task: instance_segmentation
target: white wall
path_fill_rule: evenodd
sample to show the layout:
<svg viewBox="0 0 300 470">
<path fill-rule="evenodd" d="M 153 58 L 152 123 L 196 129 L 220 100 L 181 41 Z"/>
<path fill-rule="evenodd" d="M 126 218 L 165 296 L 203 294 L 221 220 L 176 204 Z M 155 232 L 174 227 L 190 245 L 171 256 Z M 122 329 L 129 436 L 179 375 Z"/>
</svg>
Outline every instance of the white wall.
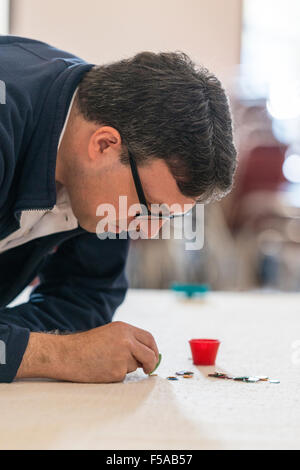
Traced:
<svg viewBox="0 0 300 470">
<path fill-rule="evenodd" d="M 8 34 L 9 26 L 9 0 L 0 0 L 0 34 Z"/>
<path fill-rule="evenodd" d="M 74 53 L 93 63 L 103 63 L 130 56 L 143 50 L 162 51 L 182 50 L 190 55 L 196 62 L 204 64 L 213 71 L 222 76 L 224 72 L 239 62 L 241 23 L 241 0 L 107 0 L 12 0 L 11 34 L 21 35 L 43 40 Z"/>
</svg>

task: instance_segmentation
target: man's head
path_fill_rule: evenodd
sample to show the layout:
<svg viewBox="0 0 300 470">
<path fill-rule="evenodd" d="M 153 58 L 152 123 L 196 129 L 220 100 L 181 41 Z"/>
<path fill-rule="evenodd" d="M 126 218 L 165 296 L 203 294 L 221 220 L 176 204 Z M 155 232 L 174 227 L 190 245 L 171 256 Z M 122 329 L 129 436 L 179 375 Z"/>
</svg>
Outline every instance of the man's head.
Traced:
<svg viewBox="0 0 300 470">
<path fill-rule="evenodd" d="M 56 176 L 58 181 L 65 185 L 69 193 L 73 210 L 83 228 L 94 233 L 99 219 L 96 215 L 97 206 L 102 203 L 114 204 L 117 211 L 117 223 L 128 215 L 118 212 L 118 197 L 123 195 L 128 197 L 128 206 L 139 203 L 129 163 L 129 151 L 134 157 L 148 204 L 179 204 L 184 211 L 184 204 L 194 205 L 196 201 L 205 202 L 222 197 L 230 190 L 236 165 L 236 152 L 233 144 L 231 118 L 226 96 L 218 79 L 204 68 L 198 67 L 183 53 L 161 53 L 143 52 L 129 59 L 106 65 L 93 67 L 84 77 L 79 86 L 66 131 L 59 150 Z"/>
</svg>

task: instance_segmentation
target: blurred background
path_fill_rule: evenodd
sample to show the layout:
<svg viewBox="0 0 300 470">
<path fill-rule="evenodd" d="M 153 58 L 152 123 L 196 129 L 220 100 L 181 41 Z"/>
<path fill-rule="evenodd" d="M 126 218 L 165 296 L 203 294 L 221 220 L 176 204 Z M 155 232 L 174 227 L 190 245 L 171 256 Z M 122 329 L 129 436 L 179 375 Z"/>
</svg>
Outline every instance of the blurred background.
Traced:
<svg viewBox="0 0 300 470">
<path fill-rule="evenodd" d="M 202 250 L 190 251 L 185 249 L 185 240 L 138 240 L 132 242 L 127 270 L 131 286 L 139 288 L 167 288 L 172 281 L 184 283 L 208 283 L 215 290 L 237 290 L 270 289 L 295 291 L 300 289 L 300 24 L 300 0 L 173 0 L 111 0 L 107 2 L 100 0 L 0 0 L 0 34 L 13 34 L 42 40 L 78 55 L 88 61 L 100 64 L 131 56 L 143 50 L 160 51 L 185 51 L 196 63 L 205 65 L 221 79 L 230 99 L 234 123 L 235 142 L 238 151 L 239 165 L 233 192 L 220 202 L 205 206 L 205 241 Z"/>
</svg>

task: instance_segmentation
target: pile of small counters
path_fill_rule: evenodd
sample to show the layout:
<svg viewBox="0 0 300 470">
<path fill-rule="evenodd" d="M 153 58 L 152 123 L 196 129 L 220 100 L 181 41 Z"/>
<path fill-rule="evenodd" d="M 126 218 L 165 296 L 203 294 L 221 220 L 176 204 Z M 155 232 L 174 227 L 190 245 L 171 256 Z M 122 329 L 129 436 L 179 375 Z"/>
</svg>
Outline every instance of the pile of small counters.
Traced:
<svg viewBox="0 0 300 470">
<path fill-rule="evenodd" d="M 179 377 L 186 378 L 193 378 L 194 373 L 190 371 L 184 371 L 186 370 L 177 372 L 175 376 L 168 376 L 167 379 L 168 380 L 172 381 L 177 380 L 179 380 Z"/>
<path fill-rule="evenodd" d="M 273 384 L 278 384 L 281 382 L 277 379 L 270 379 L 269 377 L 265 376 L 230 376 L 226 374 L 218 372 L 213 373 L 215 374 L 208 374 L 208 377 L 220 379 L 230 380 L 249 383 L 267 382 Z"/>
</svg>

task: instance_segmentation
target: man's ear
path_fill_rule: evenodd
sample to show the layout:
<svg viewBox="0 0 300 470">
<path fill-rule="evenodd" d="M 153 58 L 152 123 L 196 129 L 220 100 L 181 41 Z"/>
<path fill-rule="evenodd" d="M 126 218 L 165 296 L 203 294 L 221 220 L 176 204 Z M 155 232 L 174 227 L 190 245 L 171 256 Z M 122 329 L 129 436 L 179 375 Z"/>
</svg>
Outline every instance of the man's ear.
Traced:
<svg viewBox="0 0 300 470">
<path fill-rule="evenodd" d="M 119 155 L 121 150 L 121 139 L 120 135 L 118 131 L 112 127 L 107 126 L 103 126 L 98 128 L 94 131 L 89 140 L 88 149 L 88 155 L 91 160 L 98 163 L 100 158 L 104 162 L 105 158 L 110 158 L 110 163 L 112 163 L 112 160 L 119 159 Z"/>
</svg>

